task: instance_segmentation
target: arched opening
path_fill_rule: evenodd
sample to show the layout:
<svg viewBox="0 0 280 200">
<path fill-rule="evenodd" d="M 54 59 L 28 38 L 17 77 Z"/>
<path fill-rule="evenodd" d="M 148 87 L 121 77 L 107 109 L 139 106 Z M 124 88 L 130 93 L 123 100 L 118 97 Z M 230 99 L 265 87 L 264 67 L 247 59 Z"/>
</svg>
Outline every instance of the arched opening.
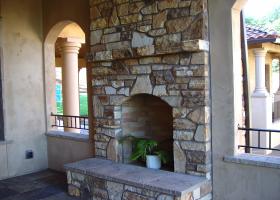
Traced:
<svg viewBox="0 0 280 200">
<path fill-rule="evenodd" d="M 246 0 L 219 1 L 213 0 L 209 0 L 209 7 L 210 46 L 211 66 L 211 92 L 212 112 L 211 121 L 213 138 L 212 139 L 213 191 L 213 199 L 217 199 L 225 197 L 230 193 L 230 198 L 235 199 L 239 198 L 248 199 L 253 198 L 251 194 L 255 194 L 256 188 L 261 188 L 270 183 L 271 179 L 259 181 L 259 183 L 254 179 L 257 171 L 264 169 L 252 168 L 241 168 L 241 165 L 237 165 L 230 162 L 224 162 L 229 155 L 233 158 L 241 156 L 238 149 L 240 134 L 238 130 L 238 124 L 241 118 L 242 98 L 241 87 L 242 89 L 242 70 L 241 55 L 240 12 L 244 7 Z M 233 191 L 229 185 L 235 186 L 237 181 L 239 188 Z M 246 155 L 248 159 L 252 156 Z M 253 4 L 258 4 L 254 0 Z M 269 173 L 264 172 L 265 176 Z M 252 188 L 247 186 L 253 185 Z M 267 4 L 270 3 L 263 1 Z"/>
<path fill-rule="evenodd" d="M 234 152 L 239 153 L 245 153 L 269 154 L 272 152 L 268 149 L 274 148 L 279 145 L 278 134 L 274 132 L 270 133 L 269 130 L 279 129 L 277 122 L 277 113 L 279 105 L 278 81 L 273 81 L 279 78 L 279 74 L 273 71 L 273 67 L 279 69 L 274 60 L 279 57 L 280 49 L 276 39 L 280 35 L 275 31 L 268 28 L 270 22 L 265 20 L 262 21 L 263 24 L 258 24 L 258 19 L 251 16 L 255 15 L 262 16 L 259 12 L 265 10 L 261 5 L 261 1 L 258 6 L 254 7 L 255 1 L 245 1 L 241 0 L 235 2 L 232 8 L 232 18 L 233 64 L 234 96 L 235 126 L 241 126 L 235 138 L 236 147 Z M 266 6 L 273 7 L 269 3 L 263 2 Z M 269 18 L 269 14 L 266 12 L 266 18 Z M 243 10 L 242 14 L 240 15 L 241 10 Z"/>
<path fill-rule="evenodd" d="M 154 140 L 158 142 L 158 149 L 163 151 L 167 153 L 168 160 L 167 164 L 162 167 L 165 169 L 172 171 L 174 170 L 173 157 L 173 123 L 172 108 L 165 102 L 158 97 L 146 94 L 138 94 L 131 97 L 126 101 L 122 105 L 122 117 L 121 121 L 122 127 L 122 132 L 123 136 L 133 136 L 137 138 L 145 138 Z M 134 150 L 131 142 L 124 142 L 122 146 L 123 158 L 125 163 L 130 163 L 139 164 L 139 162 L 132 162 L 130 158 Z"/>
<path fill-rule="evenodd" d="M 85 56 L 86 58 L 85 41 L 86 41 L 85 34 L 79 25 L 71 21 L 64 21 L 57 24 L 51 29 L 46 38 L 44 45 L 45 78 L 46 103 L 47 123 L 48 130 L 55 128 L 55 129 L 78 133 L 88 133 L 88 121 L 87 86 L 86 63 Z"/>
<path fill-rule="evenodd" d="M 276 25 L 280 19 L 278 15 L 280 7 L 280 3 L 275 2 L 275 3 L 263 1 L 259 1 L 257 5 L 255 5 L 255 1 L 249 0 L 244 10 L 247 35 L 248 67 L 248 74 L 247 76 L 249 89 L 248 93 L 250 104 L 250 125 L 246 126 L 258 129 L 265 129 L 268 131 L 261 131 L 259 140 L 258 136 L 258 132 L 251 132 L 247 144 L 251 146 L 260 146 L 262 148 L 280 148 L 280 140 L 277 132 L 269 133 L 268 129 L 273 130 L 279 130 L 280 126 L 279 115 L 280 96 L 279 83 L 279 67 L 278 62 L 280 55 L 280 48 L 279 43 L 276 39 L 280 37 L 280 29 Z M 276 151 L 272 151 L 257 148 L 251 150 L 252 153 L 263 154 L 280 155 Z M 269 137 L 271 137 L 271 142 L 269 138 Z"/>
</svg>

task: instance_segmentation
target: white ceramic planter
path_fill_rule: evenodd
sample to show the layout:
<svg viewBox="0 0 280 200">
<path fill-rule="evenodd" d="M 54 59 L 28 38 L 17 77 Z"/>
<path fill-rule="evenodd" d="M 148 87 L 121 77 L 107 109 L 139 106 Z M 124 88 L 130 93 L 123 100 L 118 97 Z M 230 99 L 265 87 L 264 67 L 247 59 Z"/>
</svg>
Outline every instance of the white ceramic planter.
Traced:
<svg viewBox="0 0 280 200">
<path fill-rule="evenodd" d="M 146 164 L 147 168 L 156 169 L 160 169 L 161 167 L 161 161 L 159 157 L 160 156 L 154 155 L 147 155 L 146 158 Z"/>
</svg>

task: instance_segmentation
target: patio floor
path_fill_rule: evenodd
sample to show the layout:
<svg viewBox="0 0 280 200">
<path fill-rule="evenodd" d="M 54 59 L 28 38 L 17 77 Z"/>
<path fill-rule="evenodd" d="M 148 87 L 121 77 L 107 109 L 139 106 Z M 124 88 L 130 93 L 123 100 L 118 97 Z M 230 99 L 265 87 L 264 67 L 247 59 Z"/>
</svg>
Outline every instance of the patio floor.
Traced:
<svg viewBox="0 0 280 200">
<path fill-rule="evenodd" d="M 4 180 L 0 181 L 0 200 L 77 200 L 77 198 L 74 198 L 67 195 L 67 189 L 66 174 L 49 170 L 45 170 L 40 172 L 22 176 Z"/>
</svg>

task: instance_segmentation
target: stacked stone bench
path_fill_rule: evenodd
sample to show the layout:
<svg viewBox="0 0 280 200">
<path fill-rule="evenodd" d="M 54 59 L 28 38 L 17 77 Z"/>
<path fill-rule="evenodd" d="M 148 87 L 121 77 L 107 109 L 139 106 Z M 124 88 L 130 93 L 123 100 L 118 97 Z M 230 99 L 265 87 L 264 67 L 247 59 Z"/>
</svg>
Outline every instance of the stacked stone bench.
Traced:
<svg viewBox="0 0 280 200">
<path fill-rule="evenodd" d="M 206 178 L 184 174 L 150 169 L 133 165 L 123 164 L 108 160 L 95 158 L 85 160 L 65 165 L 65 168 L 67 172 L 68 186 L 68 191 L 71 196 L 79 196 L 83 199 L 110 200 L 198 200 L 196 199 L 203 200 L 211 199 L 211 183 Z"/>
</svg>

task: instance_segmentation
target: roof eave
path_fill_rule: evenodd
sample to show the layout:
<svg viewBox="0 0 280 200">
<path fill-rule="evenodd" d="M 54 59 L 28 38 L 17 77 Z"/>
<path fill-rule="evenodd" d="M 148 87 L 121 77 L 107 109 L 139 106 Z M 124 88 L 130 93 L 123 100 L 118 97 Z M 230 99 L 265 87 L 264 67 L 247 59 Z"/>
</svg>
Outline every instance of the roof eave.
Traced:
<svg viewBox="0 0 280 200">
<path fill-rule="evenodd" d="M 247 42 L 249 44 L 254 44 L 265 43 L 272 42 L 270 43 L 275 43 L 276 42 L 276 38 L 261 38 L 259 39 L 248 39 Z"/>
</svg>

